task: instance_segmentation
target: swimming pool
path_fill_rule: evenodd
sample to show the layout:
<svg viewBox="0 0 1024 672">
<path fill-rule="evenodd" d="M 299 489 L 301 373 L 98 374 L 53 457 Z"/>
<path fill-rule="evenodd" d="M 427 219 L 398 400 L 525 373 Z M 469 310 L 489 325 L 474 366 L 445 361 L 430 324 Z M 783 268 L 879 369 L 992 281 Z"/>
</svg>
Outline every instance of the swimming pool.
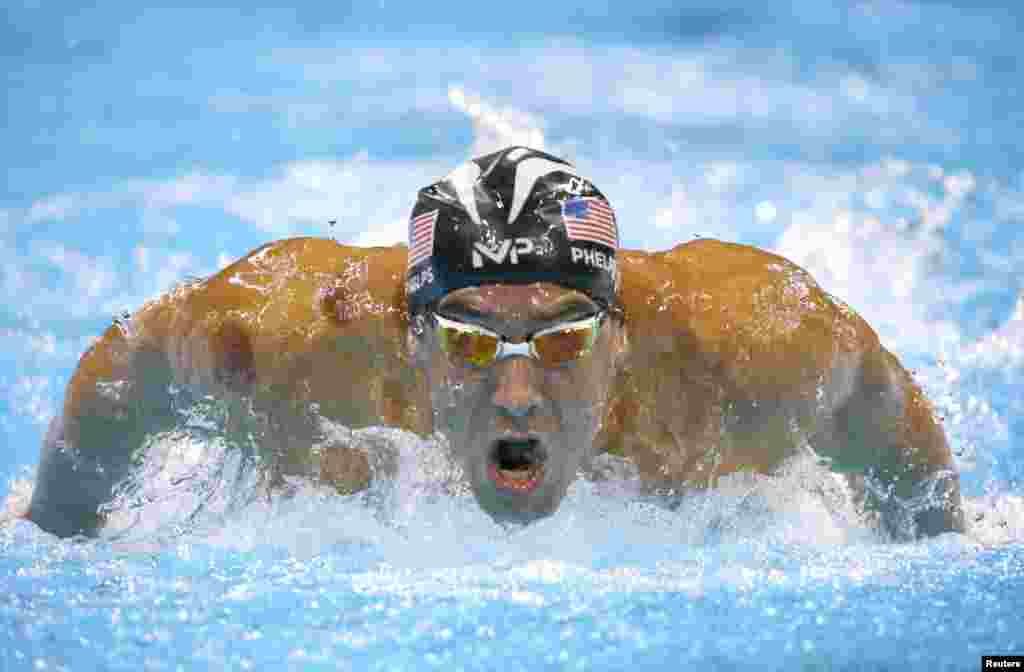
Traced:
<svg viewBox="0 0 1024 672">
<path fill-rule="evenodd" d="M 782 481 L 733 478 L 712 494 L 691 499 L 674 512 L 628 495 L 628 481 L 577 485 L 557 515 L 523 529 L 500 529 L 478 510 L 471 498 L 431 492 L 426 479 L 408 478 L 366 497 L 346 499 L 306 489 L 275 503 L 249 503 L 235 509 L 222 493 L 206 500 L 206 514 L 191 518 L 184 511 L 190 488 L 152 488 L 139 506 L 150 527 L 103 543 L 59 543 L 25 522 L 3 529 L 4 633 L 10 667 L 57 669 L 380 669 L 675 669 L 709 665 L 717 669 L 891 669 L 899 663 L 938 669 L 974 669 L 983 655 L 1021 651 L 1024 553 L 1019 542 L 986 547 L 976 538 L 1006 536 L 1005 517 L 1016 520 L 1013 536 L 1020 539 L 1021 498 L 971 503 L 975 539 L 954 536 L 910 544 L 886 544 L 860 524 L 814 466 L 796 464 Z M 238 492 L 236 472 L 213 477 L 204 467 L 191 473 L 209 477 L 204 486 Z"/>
<path fill-rule="evenodd" d="M 1 51 L 14 101 L 2 139 L 9 178 L 1 200 L 0 417 L 4 506 L 0 528 L 0 670 L 83 669 L 565 670 L 678 669 L 979 669 L 982 654 L 1024 654 L 1024 129 L 1020 109 L 1020 12 L 1012 6 L 865 2 L 830 6 L 809 2 L 764 11 L 737 3 L 573 11 L 527 3 L 500 30 L 476 9 L 457 30 L 412 8 L 409 22 L 383 9 L 255 9 L 247 15 L 131 6 L 49 15 L 31 2 L 11 9 L 21 51 Z M 402 455 L 400 475 L 368 493 L 345 498 L 297 482 L 291 495 L 270 501 L 256 496 L 252 462 L 200 427 L 154 440 L 151 459 L 122 493 L 113 529 L 100 541 L 68 543 L 13 518 L 30 493 L 42 432 L 82 351 L 112 317 L 191 275 L 205 275 L 273 237 L 313 233 L 363 245 L 401 240 L 413 193 L 459 161 L 499 141 L 544 143 L 573 157 L 618 206 L 625 247 L 660 249 L 701 235 L 754 244 L 785 254 L 862 314 L 923 385 L 941 415 L 962 472 L 970 533 L 905 544 L 889 544 L 859 520 L 841 485 L 808 460 L 795 459 L 778 479 L 737 476 L 673 509 L 636 497 L 628 472 L 604 484 L 577 481 L 557 515 L 525 528 L 499 528 L 465 495 L 435 487 L 444 463 L 436 444 L 384 428 L 360 429 L 365 440 L 388 442 Z M 409 35 L 413 19 L 432 26 L 429 34 Z"/>
</svg>

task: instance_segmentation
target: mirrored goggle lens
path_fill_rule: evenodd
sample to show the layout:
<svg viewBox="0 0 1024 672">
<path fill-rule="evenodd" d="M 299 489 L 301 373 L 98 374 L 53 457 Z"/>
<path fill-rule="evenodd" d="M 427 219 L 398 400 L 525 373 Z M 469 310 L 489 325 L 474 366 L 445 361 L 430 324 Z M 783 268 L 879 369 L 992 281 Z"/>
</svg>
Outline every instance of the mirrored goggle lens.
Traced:
<svg viewBox="0 0 1024 672">
<path fill-rule="evenodd" d="M 602 315 L 596 315 L 589 318 L 539 332 L 531 338 L 531 354 L 545 366 L 558 366 L 589 355 L 596 341 Z M 487 366 L 494 362 L 501 350 L 501 337 L 476 327 L 436 316 L 437 329 L 441 348 L 452 361 L 459 364 L 470 364 L 479 367 Z"/>
<path fill-rule="evenodd" d="M 447 321 L 438 323 L 438 332 L 441 349 L 455 362 L 462 364 L 468 363 L 477 366 L 485 366 L 493 362 L 497 354 L 500 342 L 497 336 L 485 333 L 469 328 L 465 328 Z"/>
<path fill-rule="evenodd" d="M 553 366 L 563 364 L 589 355 L 595 343 L 599 324 L 597 318 L 593 318 L 585 322 L 578 322 L 556 330 L 536 335 L 532 340 L 537 358 L 546 366 Z"/>
</svg>

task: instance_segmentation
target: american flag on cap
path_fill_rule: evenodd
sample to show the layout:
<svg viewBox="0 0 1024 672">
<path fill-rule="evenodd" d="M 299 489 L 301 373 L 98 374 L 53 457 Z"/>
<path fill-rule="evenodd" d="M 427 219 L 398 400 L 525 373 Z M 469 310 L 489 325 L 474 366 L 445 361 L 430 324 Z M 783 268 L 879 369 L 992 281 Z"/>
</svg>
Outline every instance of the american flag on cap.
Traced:
<svg viewBox="0 0 1024 672">
<path fill-rule="evenodd" d="M 610 207 L 601 199 L 592 197 L 567 199 L 562 206 L 562 215 L 568 237 L 571 241 L 587 241 L 602 244 L 615 250 L 618 246 L 618 236 L 614 213 Z"/>
<path fill-rule="evenodd" d="M 411 219 L 409 225 L 409 241 L 408 268 L 412 268 L 433 254 L 435 226 L 439 211 L 435 210 L 423 213 Z"/>
</svg>

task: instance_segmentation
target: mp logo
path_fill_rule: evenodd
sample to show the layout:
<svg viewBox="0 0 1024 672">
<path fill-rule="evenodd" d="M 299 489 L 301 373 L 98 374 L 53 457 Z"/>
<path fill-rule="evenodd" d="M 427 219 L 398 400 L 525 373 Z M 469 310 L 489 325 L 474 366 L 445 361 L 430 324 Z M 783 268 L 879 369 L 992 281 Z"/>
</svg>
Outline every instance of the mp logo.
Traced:
<svg viewBox="0 0 1024 672">
<path fill-rule="evenodd" d="M 534 254 L 536 247 L 533 239 L 518 237 L 513 239 L 505 239 L 499 245 L 492 247 L 487 246 L 479 242 L 474 243 L 472 254 L 472 262 L 473 268 L 481 268 L 485 265 L 485 261 L 496 264 L 503 264 L 507 263 L 518 264 L 520 256 Z"/>
</svg>

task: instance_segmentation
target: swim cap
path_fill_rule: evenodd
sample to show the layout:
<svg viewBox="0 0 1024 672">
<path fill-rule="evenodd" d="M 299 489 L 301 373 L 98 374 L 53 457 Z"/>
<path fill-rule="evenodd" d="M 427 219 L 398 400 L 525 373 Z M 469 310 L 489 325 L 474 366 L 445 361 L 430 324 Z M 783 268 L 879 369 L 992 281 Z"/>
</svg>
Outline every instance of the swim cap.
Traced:
<svg viewBox="0 0 1024 672">
<path fill-rule="evenodd" d="M 605 307 L 616 305 L 617 277 L 615 256 L 619 241 L 615 215 L 603 194 L 587 179 L 580 176 L 568 161 L 528 147 L 513 146 L 466 162 L 438 182 L 420 190 L 410 219 L 406 293 L 409 312 L 414 315 L 452 291 L 466 287 L 500 283 L 524 284 L 545 281 L 580 290 Z"/>
</svg>

